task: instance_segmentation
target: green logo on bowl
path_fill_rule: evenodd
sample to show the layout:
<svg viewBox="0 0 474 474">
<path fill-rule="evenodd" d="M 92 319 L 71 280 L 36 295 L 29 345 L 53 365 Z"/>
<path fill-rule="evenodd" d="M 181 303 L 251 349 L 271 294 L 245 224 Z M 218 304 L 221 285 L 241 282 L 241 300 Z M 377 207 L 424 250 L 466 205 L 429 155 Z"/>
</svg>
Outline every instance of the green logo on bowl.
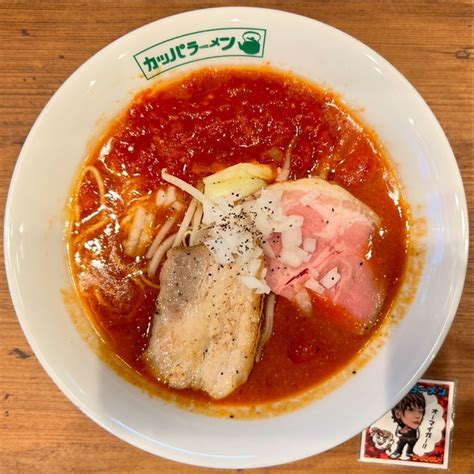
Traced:
<svg viewBox="0 0 474 474">
<path fill-rule="evenodd" d="M 169 70 L 191 63 L 208 59 L 231 57 L 243 57 L 264 58 L 266 30 L 259 28 L 217 28 L 213 29 L 188 33 L 165 40 L 148 47 L 134 55 L 135 60 L 146 79 L 150 79 Z"/>
<path fill-rule="evenodd" d="M 251 55 L 255 55 L 259 53 L 260 49 L 260 44 L 261 36 L 258 32 L 254 31 L 246 31 L 242 36 L 243 42 L 238 42 L 239 49 L 247 54 Z"/>
</svg>

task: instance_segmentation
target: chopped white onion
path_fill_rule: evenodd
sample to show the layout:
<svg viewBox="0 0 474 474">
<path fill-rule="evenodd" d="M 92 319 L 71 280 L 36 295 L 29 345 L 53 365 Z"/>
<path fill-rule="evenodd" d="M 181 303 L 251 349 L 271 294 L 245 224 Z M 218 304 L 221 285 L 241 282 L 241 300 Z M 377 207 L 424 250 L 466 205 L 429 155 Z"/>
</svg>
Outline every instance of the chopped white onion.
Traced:
<svg viewBox="0 0 474 474">
<path fill-rule="evenodd" d="M 275 254 L 272 247 L 268 242 L 264 242 L 262 245 L 263 252 L 265 255 L 266 256 L 270 258 L 276 258 Z"/>
<path fill-rule="evenodd" d="M 284 264 L 290 267 L 295 268 L 299 267 L 304 261 L 308 254 L 303 250 L 299 248 L 283 248 L 279 256 L 279 260 Z"/>
<path fill-rule="evenodd" d="M 214 256 L 217 262 L 221 264 L 225 264 L 233 262 L 234 259 L 230 250 L 224 245 L 222 237 L 213 238 L 209 237 L 204 240 L 204 244 L 207 248 Z"/>
<path fill-rule="evenodd" d="M 316 249 L 316 243 L 317 243 L 316 239 L 308 238 L 307 238 L 303 240 L 303 250 L 304 250 L 309 253 L 314 253 Z"/>
<path fill-rule="evenodd" d="M 261 260 L 259 259 L 255 259 L 251 261 L 250 262 L 247 267 L 248 268 L 248 272 L 250 276 L 256 276 L 261 266 Z"/>
<path fill-rule="evenodd" d="M 285 216 L 285 219 L 281 222 L 277 223 L 274 228 L 275 233 L 276 232 L 284 232 L 288 230 L 290 230 L 294 227 L 302 227 L 304 223 L 304 217 L 299 215 L 291 215 L 289 216 Z"/>
<path fill-rule="evenodd" d="M 253 276 L 241 276 L 240 278 L 242 282 L 247 288 L 251 289 L 255 289 L 257 294 L 266 294 L 270 293 L 270 289 L 268 285 L 264 281 L 260 280 Z"/>
<path fill-rule="evenodd" d="M 325 288 L 316 280 L 312 278 L 311 278 L 304 283 L 304 287 L 309 289 L 313 291 L 318 294 L 322 294 L 325 290 Z"/>
<path fill-rule="evenodd" d="M 257 199 L 243 204 L 242 207 L 243 212 L 247 214 L 252 223 L 261 234 L 263 238 L 270 236 L 275 230 L 275 218 L 281 214 L 280 202 L 283 191 L 279 190 L 274 190 L 262 189 Z M 284 215 L 282 219 L 287 219 Z"/>
<path fill-rule="evenodd" d="M 295 226 L 281 233 L 281 239 L 283 248 L 288 248 L 299 247 L 302 242 L 302 232 L 301 227 L 297 227 Z"/>
<path fill-rule="evenodd" d="M 261 209 L 256 208 L 255 210 L 256 214 L 254 219 L 254 223 L 259 232 L 261 232 L 262 236 L 265 238 L 271 235 L 273 231 L 273 227 L 271 221 L 265 213 L 261 212 Z"/>
<path fill-rule="evenodd" d="M 218 262 L 222 264 L 235 261 L 243 265 L 255 258 L 255 251 L 262 253 L 260 241 L 266 234 L 270 235 L 273 231 L 273 227 L 269 221 L 269 214 L 272 209 L 273 200 L 269 194 L 262 191 L 261 195 L 255 200 L 248 201 L 242 204 L 236 204 L 226 199 L 220 198 L 214 203 L 204 205 L 203 223 L 210 225 L 209 235 L 204 243 L 213 254 Z M 260 230 L 257 217 L 262 218 Z M 263 228 L 264 224 L 268 228 Z M 223 245 L 224 249 L 219 247 Z"/>
<path fill-rule="evenodd" d="M 265 205 L 273 209 L 275 209 L 280 202 L 283 194 L 283 189 L 270 189 L 266 188 L 262 189 L 258 200 L 260 203 Z"/>
<path fill-rule="evenodd" d="M 215 203 L 210 201 L 203 204 L 203 215 L 202 222 L 207 225 L 216 224 L 221 224 L 225 215 L 221 208 Z"/>
<path fill-rule="evenodd" d="M 341 279 L 341 275 L 339 273 L 337 269 L 337 267 L 334 267 L 325 275 L 321 278 L 320 282 L 326 289 L 330 289 L 334 287 L 339 281 Z"/>
</svg>

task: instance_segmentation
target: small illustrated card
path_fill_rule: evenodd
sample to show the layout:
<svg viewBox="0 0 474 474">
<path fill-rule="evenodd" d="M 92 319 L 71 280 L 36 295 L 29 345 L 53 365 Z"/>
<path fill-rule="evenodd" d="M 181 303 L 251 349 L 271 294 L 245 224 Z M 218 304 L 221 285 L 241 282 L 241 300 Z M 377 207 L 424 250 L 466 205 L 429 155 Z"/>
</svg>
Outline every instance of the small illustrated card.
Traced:
<svg viewBox="0 0 474 474">
<path fill-rule="evenodd" d="M 421 379 L 400 402 L 381 418 L 363 431 L 361 441 L 360 461 L 386 464 L 447 469 L 449 457 L 450 439 L 453 421 L 454 382 L 429 380 Z"/>
</svg>

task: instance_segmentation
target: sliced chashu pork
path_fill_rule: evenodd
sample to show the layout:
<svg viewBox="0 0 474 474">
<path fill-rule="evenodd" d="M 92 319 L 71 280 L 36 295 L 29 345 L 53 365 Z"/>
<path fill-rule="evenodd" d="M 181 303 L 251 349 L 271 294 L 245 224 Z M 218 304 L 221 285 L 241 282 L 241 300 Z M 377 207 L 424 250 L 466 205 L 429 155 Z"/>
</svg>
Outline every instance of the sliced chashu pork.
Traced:
<svg viewBox="0 0 474 474">
<path fill-rule="evenodd" d="M 285 215 L 298 215 L 303 217 L 302 239 L 316 239 L 316 247 L 309 260 L 294 268 L 282 263 L 278 258 L 282 248 L 278 234 L 273 234 L 268 240 L 276 257 L 266 257 L 267 271 L 267 283 L 273 292 L 298 303 L 302 292 L 312 291 L 304 287 L 310 278 L 319 282 L 335 267 L 340 278 L 336 285 L 329 289 L 320 288 L 317 297 L 325 298 L 344 309 L 346 313 L 355 320 L 360 328 L 372 323 L 381 309 L 384 297 L 384 290 L 380 282 L 375 279 L 367 254 L 372 236 L 380 224 L 380 219 L 370 208 L 339 186 L 318 178 L 308 178 L 275 184 L 270 189 L 283 190 L 280 204 Z"/>
<path fill-rule="evenodd" d="M 261 296 L 243 285 L 239 277 L 243 270 L 237 264 L 219 265 L 204 245 L 185 248 L 170 249 L 160 274 L 161 289 L 157 302 L 157 311 L 154 319 L 152 333 L 146 356 L 157 376 L 168 383 L 172 387 L 181 389 L 188 388 L 205 391 L 212 397 L 217 399 L 225 397 L 246 381 L 253 366 L 260 335 Z"/>
</svg>

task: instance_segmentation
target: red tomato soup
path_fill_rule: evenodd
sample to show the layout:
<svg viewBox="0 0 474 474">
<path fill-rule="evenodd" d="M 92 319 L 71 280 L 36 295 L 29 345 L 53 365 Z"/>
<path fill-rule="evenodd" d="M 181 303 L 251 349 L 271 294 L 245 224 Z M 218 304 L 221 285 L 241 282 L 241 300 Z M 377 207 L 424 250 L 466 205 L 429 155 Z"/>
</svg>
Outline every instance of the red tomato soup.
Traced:
<svg viewBox="0 0 474 474">
<path fill-rule="evenodd" d="M 313 299 L 313 313 L 309 317 L 283 297 L 277 297 L 272 334 L 246 382 L 229 396 L 213 403 L 230 404 L 250 404 L 273 401 L 298 394 L 320 383 L 344 367 L 365 346 L 389 311 L 398 289 L 405 265 L 407 242 L 407 216 L 394 173 L 373 133 L 360 123 L 332 92 L 320 89 L 300 79 L 268 69 L 225 68 L 199 70 L 174 82 L 151 88 L 137 96 L 124 114 L 115 121 L 87 159 L 78 179 L 72 197 L 70 234 L 68 240 L 71 269 L 82 304 L 111 351 L 144 377 L 166 390 L 174 391 L 153 377 L 141 357 L 149 341 L 159 288 L 159 270 L 152 279 L 144 272 L 147 262 L 144 256 L 126 256 L 123 244 L 132 209 L 139 204 L 153 210 L 154 220 L 150 225 L 151 234 L 169 215 L 167 209 L 154 209 L 156 190 L 165 183 L 160 174 L 165 167 L 170 174 L 197 186 L 205 176 L 239 162 L 269 163 L 276 168 L 291 143 L 292 151 L 290 180 L 317 175 L 340 185 L 372 209 L 380 217 L 381 225 L 371 244 L 371 260 L 375 277 L 385 284 L 385 298 L 376 322 L 361 333 L 349 330 L 335 306 L 321 299 Z M 183 389 L 180 394 L 190 399 L 211 400 L 205 393 Z M 178 198 L 184 203 L 182 214 L 191 198 L 178 189 Z M 179 225 L 179 218 L 174 225 L 176 231 Z"/>
</svg>

